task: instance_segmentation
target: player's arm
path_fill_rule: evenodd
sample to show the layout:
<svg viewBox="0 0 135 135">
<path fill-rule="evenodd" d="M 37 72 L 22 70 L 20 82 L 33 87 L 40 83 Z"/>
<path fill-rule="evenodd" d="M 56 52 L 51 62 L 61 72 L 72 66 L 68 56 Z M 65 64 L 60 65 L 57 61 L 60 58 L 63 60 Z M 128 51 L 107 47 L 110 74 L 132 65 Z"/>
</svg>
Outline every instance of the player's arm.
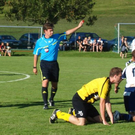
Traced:
<svg viewBox="0 0 135 135">
<path fill-rule="evenodd" d="M 33 69 L 33 73 L 36 74 L 37 74 L 37 67 L 38 55 L 34 55 L 34 56 Z"/>
<path fill-rule="evenodd" d="M 124 64 L 127 66 L 134 60 L 130 59 L 129 61 Z"/>
<path fill-rule="evenodd" d="M 81 21 L 80 22 L 77 27 L 70 29 L 66 31 L 66 35 L 70 35 L 71 34 L 80 28 L 81 28 L 84 22 L 83 20 Z"/>
<path fill-rule="evenodd" d="M 104 125 L 108 125 L 110 124 L 106 121 L 105 116 L 105 108 L 106 100 L 100 97 L 100 114 Z"/>
<path fill-rule="evenodd" d="M 110 118 L 111 123 L 113 124 L 114 123 L 113 118 L 113 116 L 111 106 L 109 95 L 106 99 L 106 110 Z"/>
</svg>

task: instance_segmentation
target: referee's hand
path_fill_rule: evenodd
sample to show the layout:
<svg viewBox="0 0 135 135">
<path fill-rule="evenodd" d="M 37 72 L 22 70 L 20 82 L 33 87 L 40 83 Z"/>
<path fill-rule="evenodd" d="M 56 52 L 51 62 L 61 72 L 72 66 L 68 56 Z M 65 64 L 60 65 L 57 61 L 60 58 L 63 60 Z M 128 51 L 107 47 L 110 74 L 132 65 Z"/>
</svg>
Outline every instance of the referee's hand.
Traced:
<svg viewBox="0 0 135 135">
<path fill-rule="evenodd" d="M 33 72 L 36 76 L 37 74 L 37 68 L 33 68 Z"/>
</svg>

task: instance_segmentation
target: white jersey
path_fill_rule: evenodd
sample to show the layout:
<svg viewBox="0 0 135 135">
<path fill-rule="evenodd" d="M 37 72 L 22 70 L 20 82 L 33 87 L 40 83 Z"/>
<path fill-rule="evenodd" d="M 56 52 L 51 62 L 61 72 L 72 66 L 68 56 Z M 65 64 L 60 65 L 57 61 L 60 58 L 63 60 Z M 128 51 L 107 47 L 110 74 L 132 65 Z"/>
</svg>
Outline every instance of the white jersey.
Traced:
<svg viewBox="0 0 135 135">
<path fill-rule="evenodd" d="M 103 41 L 101 40 L 97 40 L 98 44 L 100 42 L 102 45 L 103 43 Z"/>
<path fill-rule="evenodd" d="M 135 39 L 133 39 L 131 45 L 132 52 L 134 49 L 135 51 Z"/>
<path fill-rule="evenodd" d="M 135 87 L 135 62 L 132 63 L 124 69 L 122 75 L 122 79 L 126 78 L 126 88 L 131 87 Z"/>
</svg>

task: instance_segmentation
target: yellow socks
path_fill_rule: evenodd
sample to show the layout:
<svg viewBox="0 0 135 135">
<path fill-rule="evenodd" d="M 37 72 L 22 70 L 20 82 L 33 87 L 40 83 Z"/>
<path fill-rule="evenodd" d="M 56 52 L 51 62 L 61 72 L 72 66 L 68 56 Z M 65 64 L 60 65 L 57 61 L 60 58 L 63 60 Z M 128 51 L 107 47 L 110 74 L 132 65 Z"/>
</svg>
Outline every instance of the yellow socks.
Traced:
<svg viewBox="0 0 135 135">
<path fill-rule="evenodd" d="M 72 115 L 64 112 L 58 111 L 56 114 L 58 119 L 62 119 L 66 121 L 69 121 L 69 117 Z"/>
</svg>

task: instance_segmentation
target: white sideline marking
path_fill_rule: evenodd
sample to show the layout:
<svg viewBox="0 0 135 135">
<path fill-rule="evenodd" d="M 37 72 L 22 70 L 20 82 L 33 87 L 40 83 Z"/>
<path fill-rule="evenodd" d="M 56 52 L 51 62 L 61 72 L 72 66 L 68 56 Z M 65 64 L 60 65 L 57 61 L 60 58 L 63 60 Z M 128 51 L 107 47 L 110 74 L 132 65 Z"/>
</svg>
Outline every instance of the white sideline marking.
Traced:
<svg viewBox="0 0 135 135">
<path fill-rule="evenodd" d="M 21 75 L 27 76 L 26 77 L 14 80 L 4 81 L 0 81 L 0 83 L 4 83 L 11 82 L 20 81 L 30 78 L 30 75 L 26 74 L 13 72 L 7 71 L 0 71 L 1 72 L 7 73 L 11 73 Z"/>
</svg>

